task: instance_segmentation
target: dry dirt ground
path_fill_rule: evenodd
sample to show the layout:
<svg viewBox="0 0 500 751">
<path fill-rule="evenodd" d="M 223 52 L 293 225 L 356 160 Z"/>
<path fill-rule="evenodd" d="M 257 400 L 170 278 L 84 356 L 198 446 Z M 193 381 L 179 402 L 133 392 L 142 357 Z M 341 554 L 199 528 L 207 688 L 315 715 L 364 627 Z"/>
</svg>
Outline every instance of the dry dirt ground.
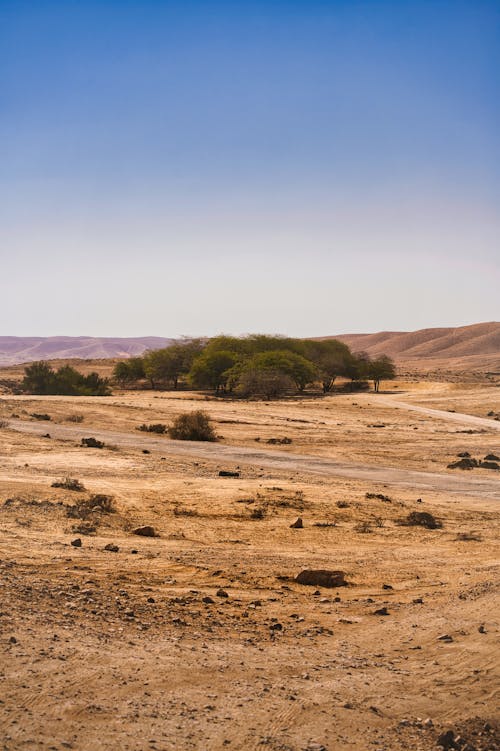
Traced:
<svg viewBox="0 0 500 751">
<path fill-rule="evenodd" d="M 455 749 L 500 749 L 498 643 L 499 626 L 498 533 L 500 514 L 500 471 L 492 469 L 454 470 L 445 468 L 464 450 L 479 459 L 500 452 L 500 389 L 493 384 L 393 383 L 387 393 L 347 395 L 273 402 L 218 401 L 191 394 L 119 392 L 108 398 L 4 397 L 0 400 L 0 654 L 0 741 L 2 749 L 152 750 L 165 751 L 237 749 L 265 751 L 434 749 L 442 732 L 453 730 Z M 217 444 L 181 443 L 135 430 L 142 423 L 169 423 L 180 411 L 202 407 L 213 417 L 220 440 Z M 349 585 L 332 589 L 297 584 L 293 578 L 305 567 L 344 570 Z M 399 524 L 413 511 L 431 512 L 444 526 L 434 529 Z M 68 475 L 86 487 L 80 492 L 51 486 Z M 104 449 L 83 448 L 80 439 L 101 436 Z M 134 536 L 135 526 L 153 525 L 158 537 Z M 91 494 L 114 496 L 111 509 L 101 510 L 107 504 Z M 238 477 L 218 477 L 222 469 L 240 472 Z M 288 445 L 267 444 L 268 439 L 292 440 Z M 289 527 L 300 515 L 304 528 Z M 50 422 L 32 415 L 49 414 Z"/>
</svg>

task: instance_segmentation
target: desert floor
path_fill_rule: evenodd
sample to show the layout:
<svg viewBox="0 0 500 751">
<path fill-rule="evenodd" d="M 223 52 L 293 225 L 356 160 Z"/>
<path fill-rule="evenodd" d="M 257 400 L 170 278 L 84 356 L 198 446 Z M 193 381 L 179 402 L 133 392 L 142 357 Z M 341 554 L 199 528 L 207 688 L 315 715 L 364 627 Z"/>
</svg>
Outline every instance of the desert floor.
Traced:
<svg viewBox="0 0 500 751">
<path fill-rule="evenodd" d="M 500 471 L 492 469 L 454 470 L 446 468 L 464 450 L 479 459 L 500 452 L 500 388 L 493 383 L 463 384 L 394 382 L 382 394 L 337 395 L 270 402 L 241 402 L 173 392 L 119 392 L 105 398 L 3 396 L 0 400 L 0 557 L 2 594 L 0 608 L 0 740 L 2 749 L 118 749 L 168 751 L 233 749 L 283 751 L 350 749 L 436 749 L 437 738 L 448 729 L 461 736 L 454 748 L 499 749 L 499 569 Z M 142 423 L 169 423 L 179 412 L 196 408 L 209 412 L 221 439 L 215 444 L 180 442 L 135 430 Z M 333 589 L 296 584 L 294 577 L 304 568 L 343 570 L 349 585 Z M 435 529 L 399 524 L 413 511 L 432 513 L 444 526 Z M 65 477 L 77 478 L 86 488 L 79 492 L 51 486 Z M 138 525 L 152 525 L 159 536 L 151 538 L 132 534 Z M 82 436 L 103 439 L 103 449 L 81 447 Z M 91 494 L 113 496 L 112 510 L 104 502 Z M 239 477 L 219 477 L 219 470 L 239 471 Z M 288 445 L 267 444 L 267 440 L 290 438 Z M 303 529 L 289 527 L 300 515 Z M 51 421 L 32 417 L 47 413 Z"/>
</svg>

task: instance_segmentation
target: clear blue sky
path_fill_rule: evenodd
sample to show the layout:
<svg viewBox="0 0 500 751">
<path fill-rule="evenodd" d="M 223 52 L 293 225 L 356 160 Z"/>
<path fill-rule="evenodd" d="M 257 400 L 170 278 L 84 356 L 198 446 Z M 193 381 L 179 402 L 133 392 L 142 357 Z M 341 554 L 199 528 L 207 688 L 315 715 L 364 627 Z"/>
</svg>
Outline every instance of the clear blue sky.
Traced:
<svg viewBox="0 0 500 751">
<path fill-rule="evenodd" d="M 166 335 L 264 331 L 306 336 L 383 329 L 402 330 L 500 319 L 500 3 L 496 1 L 259 0 L 231 2 L 138 0 L 0 0 L 0 334 L 5 335 Z"/>
</svg>

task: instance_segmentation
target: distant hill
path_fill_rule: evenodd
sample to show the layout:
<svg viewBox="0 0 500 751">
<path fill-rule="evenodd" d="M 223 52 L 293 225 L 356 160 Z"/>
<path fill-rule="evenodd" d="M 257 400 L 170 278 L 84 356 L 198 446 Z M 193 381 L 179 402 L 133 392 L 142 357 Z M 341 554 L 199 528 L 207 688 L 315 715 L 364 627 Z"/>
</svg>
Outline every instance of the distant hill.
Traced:
<svg viewBox="0 0 500 751">
<path fill-rule="evenodd" d="M 0 366 L 12 365 L 41 360 L 66 359 L 92 359 L 125 358 L 140 355 L 148 349 L 157 349 L 167 346 L 172 343 L 173 339 L 158 337 L 119 338 L 95 337 L 67 337 L 63 336 L 47 337 L 7 337 L 0 337 Z"/>
<path fill-rule="evenodd" d="M 412 332 L 381 332 L 370 334 L 348 334 L 322 338 L 334 338 L 344 342 L 355 352 L 366 352 L 372 356 L 386 354 L 393 358 L 398 365 L 421 370 L 459 370 L 468 371 L 475 370 L 500 372 L 500 322 L 489 322 L 454 328 L 435 328 L 423 329 Z"/>
</svg>

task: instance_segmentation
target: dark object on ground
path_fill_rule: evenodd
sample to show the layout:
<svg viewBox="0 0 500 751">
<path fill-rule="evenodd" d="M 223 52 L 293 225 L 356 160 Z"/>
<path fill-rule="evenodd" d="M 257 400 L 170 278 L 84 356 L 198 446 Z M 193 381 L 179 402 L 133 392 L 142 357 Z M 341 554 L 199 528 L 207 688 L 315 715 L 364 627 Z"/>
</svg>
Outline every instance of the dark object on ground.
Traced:
<svg viewBox="0 0 500 751">
<path fill-rule="evenodd" d="M 461 458 L 467 458 L 471 457 L 471 455 L 468 451 L 464 451 L 457 454 L 458 457 Z"/>
<path fill-rule="evenodd" d="M 442 528 L 442 522 L 438 520 L 429 512 L 420 512 L 414 511 L 409 513 L 407 517 L 399 523 L 405 526 L 421 526 L 430 529 L 435 529 Z"/>
<path fill-rule="evenodd" d="M 500 465 L 498 462 L 494 461 L 484 461 L 480 463 L 480 467 L 482 468 L 496 470 L 500 470 Z"/>
<path fill-rule="evenodd" d="M 82 545 L 82 540 L 79 538 L 77 538 L 71 541 L 71 545 L 74 547 L 81 547 Z"/>
<path fill-rule="evenodd" d="M 41 437 L 48 438 L 50 439 L 51 437 L 52 436 L 48 433 L 47 433 L 45 434 Z"/>
<path fill-rule="evenodd" d="M 372 493 L 368 492 L 364 495 L 366 499 L 377 499 L 386 502 L 392 502 L 392 500 L 390 497 L 380 493 Z"/>
<path fill-rule="evenodd" d="M 271 438 L 266 441 L 267 444 L 278 445 L 288 445 L 292 443 L 292 439 L 288 438 L 289 437 L 286 437 L 282 438 Z"/>
<path fill-rule="evenodd" d="M 85 491 L 85 487 L 78 479 L 74 478 L 67 477 L 62 480 L 52 483 L 51 487 L 58 488 L 62 488 L 68 490 L 79 492 Z"/>
<path fill-rule="evenodd" d="M 467 532 L 459 532 L 456 537 L 456 541 L 469 541 L 482 542 L 482 536 L 478 533 L 471 531 Z"/>
<path fill-rule="evenodd" d="M 95 533 L 97 529 L 97 525 L 91 522 L 84 521 L 79 524 L 75 524 L 72 528 L 72 532 L 77 534 L 84 535 L 90 535 Z"/>
<path fill-rule="evenodd" d="M 220 470 L 218 474 L 220 478 L 221 477 L 230 477 L 235 478 L 240 477 L 240 472 L 236 471 Z"/>
<path fill-rule="evenodd" d="M 462 457 L 459 461 L 453 462 L 447 465 L 447 468 L 456 469 L 469 470 L 474 468 L 478 466 L 478 461 L 471 457 Z"/>
<path fill-rule="evenodd" d="M 443 733 L 437 738 L 436 745 L 439 746 L 446 751 L 457 748 L 455 741 L 454 731 L 450 730 Z"/>
<path fill-rule="evenodd" d="M 387 607 L 384 606 L 374 611 L 374 615 L 385 616 L 389 615 L 389 611 L 388 611 Z"/>
<path fill-rule="evenodd" d="M 149 454 L 152 453 L 148 450 L 147 449 L 143 449 L 142 452 L 144 454 Z"/>
<path fill-rule="evenodd" d="M 144 432 L 150 432 L 158 434 L 164 434 L 167 430 L 167 426 L 164 424 L 142 424 L 135 429 Z"/>
<path fill-rule="evenodd" d="M 217 436 L 211 424 L 209 415 L 205 412 L 201 410 L 195 410 L 197 411 L 182 413 L 174 420 L 173 425 L 168 428 L 168 433 L 170 438 L 178 440 L 205 441 L 217 441 Z"/>
<path fill-rule="evenodd" d="M 338 570 L 309 570 L 307 569 L 300 572 L 295 578 L 295 582 L 305 585 L 316 586 L 320 586 L 329 588 L 333 588 L 347 585 L 345 578 L 345 572 Z"/>
<path fill-rule="evenodd" d="M 158 536 L 153 526 L 146 525 L 135 528 L 132 532 L 132 534 L 147 537 L 156 537 Z"/>
<path fill-rule="evenodd" d="M 388 584 L 383 583 L 385 584 L 382 585 L 382 589 L 387 590 L 393 590 L 393 586 Z"/>
<path fill-rule="evenodd" d="M 32 413 L 31 416 L 37 420 L 44 421 L 51 421 L 51 416 L 45 413 Z"/>
<path fill-rule="evenodd" d="M 500 457 L 492 453 L 490 453 L 484 457 L 485 460 L 490 461 L 500 461 Z"/>
<path fill-rule="evenodd" d="M 87 499 L 79 499 L 76 505 L 68 506 L 66 512 L 68 517 L 73 518 L 86 520 L 96 512 L 107 513 L 115 513 L 114 500 L 112 496 L 101 494 L 96 494 Z"/>
<path fill-rule="evenodd" d="M 102 449 L 105 445 L 104 442 L 98 440 L 93 437 L 90 437 L 86 438 L 82 438 L 81 443 L 81 445 L 86 447 Z"/>
<path fill-rule="evenodd" d="M 221 598 L 228 598 L 229 596 L 227 592 L 222 588 L 221 587 L 218 591 L 217 589 L 216 596 L 217 596 Z"/>
<path fill-rule="evenodd" d="M 334 522 L 314 522 L 313 526 L 321 528 L 327 528 L 336 527 L 336 523 Z"/>
<path fill-rule="evenodd" d="M 304 525 L 303 526 L 303 521 L 301 517 L 299 517 L 295 522 L 290 525 L 291 528 L 298 529 L 302 529 Z"/>
<path fill-rule="evenodd" d="M 253 509 L 250 514 L 250 518 L 256 520 L 261 520 L 265 518 L 266 512 L 264 508 L 260 507 Z"/>
<path fill-rule="evenodd" d="M 104 547 L 104 551 L 115 552 L 119 552 L 119 547 L 111 542 Z"/>
</svg>

